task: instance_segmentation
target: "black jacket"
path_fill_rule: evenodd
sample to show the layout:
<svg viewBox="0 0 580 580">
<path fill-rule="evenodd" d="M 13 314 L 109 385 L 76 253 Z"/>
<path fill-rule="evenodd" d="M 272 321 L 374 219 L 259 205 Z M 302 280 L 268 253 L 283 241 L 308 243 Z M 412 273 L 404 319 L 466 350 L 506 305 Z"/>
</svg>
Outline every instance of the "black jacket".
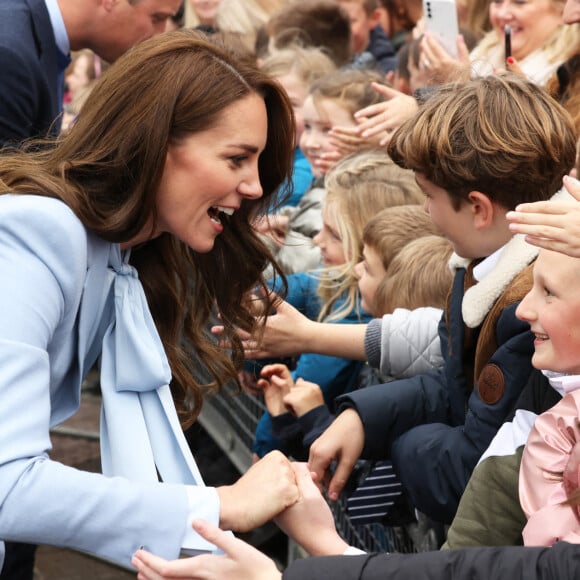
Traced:
<svg viewBox="0 0 580 580">
<path fill-rule="evenodd" d="M 468 580 L 570 580 L 580 577 L 580 545 L 561 542 L 550 548 L 498 547 L 488 548 L 472 548 L 461 550 L 425 552 L 414 554 L 376 554 L 357 556 L 339 556 L 308 558 L 293 562 L 283 574 L 283 580 Z"/>
</svg>

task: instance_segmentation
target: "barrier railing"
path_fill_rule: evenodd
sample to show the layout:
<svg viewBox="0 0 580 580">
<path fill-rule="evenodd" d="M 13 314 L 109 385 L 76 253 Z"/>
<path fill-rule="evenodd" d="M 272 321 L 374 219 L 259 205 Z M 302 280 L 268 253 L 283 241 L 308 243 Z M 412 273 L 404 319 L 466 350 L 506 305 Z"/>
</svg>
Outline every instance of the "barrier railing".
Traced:
<svg viewBox="0 0 580 580">
<path fill-rule="evenodd" d="M 223 393 L 206 399 L 199 420 L 202 426 L 214 440 L 240 472 L 244 473 L 252 464 L 252 443 L 257 424 L 265 408 L 261 397 L 244 392 L 238 393 L 228 387 Z M 416 552 L 415 544 L 405 528 L 388 527 L 378 524 L 372 524 L 361 526 L 354 526 L 348 517 L 344 500 L 329 503 L 333 512 L 337 529 L 341 535 L 349 544 L 369 552 Z"/>
</svg>

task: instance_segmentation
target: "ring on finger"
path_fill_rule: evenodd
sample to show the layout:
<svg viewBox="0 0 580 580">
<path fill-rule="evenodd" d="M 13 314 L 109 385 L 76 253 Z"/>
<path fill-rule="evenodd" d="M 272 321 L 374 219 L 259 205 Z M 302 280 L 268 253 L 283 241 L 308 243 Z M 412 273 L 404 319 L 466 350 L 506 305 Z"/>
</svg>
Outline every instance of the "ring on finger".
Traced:
<svg viewBox="0 0 580 580">
<path fill-rule="evenodd" d="M 429 69 L 431 64 L 429 59 L 428 58 L 424 58 L 423 61 L 424 67 L 427 69 Z"/>
</svg>

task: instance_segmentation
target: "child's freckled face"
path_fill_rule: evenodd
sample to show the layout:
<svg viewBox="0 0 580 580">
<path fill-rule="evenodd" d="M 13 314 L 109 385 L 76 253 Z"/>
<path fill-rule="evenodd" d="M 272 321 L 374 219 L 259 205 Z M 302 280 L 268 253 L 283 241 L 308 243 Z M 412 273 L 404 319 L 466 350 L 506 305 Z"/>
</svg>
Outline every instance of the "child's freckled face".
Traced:
<svg viewBox="0 0 580 580">
<path fill-rule="evenodd" d="M 361 297 L 361 306 L 365 311 L 378 316 L 375 301 L 376 293 L 379 286 L 383 280 L 386 274 L 380 255 L 372 247 L 365 245 L 363 251 L 363 255 L 364 259 L 355 266 L 355 273 L 358 279 L 358 284 Z"/>
<path fill-rule="evenodd" d="M 560 253 L 542 250 L 534 265 L 534 279 L 532 288 L 518 306 L 516 314 L 519 318 L 528 322 L 532 331 L 535 335 L 534 345 L 535 351 L 531 361 L 536 368 L 571 374 L 580 374 L 580 291 L 580 259 L 570 257 Z"/>
<path fill-rule="evenodd" d="M 300 142 L 300 148 L 308 160 L 316 177 L 322 176 L 323 172 L 317 167 L 316 163 L 324 153 L 335 152 L 336 148 L 332 144 L 332 140 L 329 131 L 334 127 L 352 127 L 356 126 L 353 115 L 335 99 L 319 98 L 315 100 L 309 95 L 304 102 L 303 110 L 304 128 Z"/>
</svg>

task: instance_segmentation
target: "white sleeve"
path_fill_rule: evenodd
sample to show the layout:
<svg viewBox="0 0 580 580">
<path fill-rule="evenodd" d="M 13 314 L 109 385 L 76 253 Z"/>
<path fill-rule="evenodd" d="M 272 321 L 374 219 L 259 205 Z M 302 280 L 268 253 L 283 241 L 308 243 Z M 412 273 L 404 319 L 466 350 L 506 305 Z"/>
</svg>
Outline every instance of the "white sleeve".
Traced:
<svg viewBox="0 0 580 580">
<path fill-rule="evenodd" d="M 351 546 L 349 546 L 344 552 L 342 555 L 345 556 L 366 554 L 366 552 L 355 547 Z"/>
<path fill-rule="evenodd" d="M 381 357 L 380 372 L 398 379 L 409 377 L 429 371 L 442 365 L 443 361 L 438 333 L 438 327 L 442 314 L 442 310 L 430 307 L 424 307 L 413 310 L 397 309 L 392 313 L 383 317 L 381 337 Z"/>
<path fill-rule="evenodd" d="M 203 489 L 210 493 L 203 496 L 205 497 L 200 497 L 198 492 L 199 488 L 192 486 L 186 486 L 189 508 L 189 512 L 187 516 L 186 528 L 182 544 L 182 550 L 207 551 L 216 551 L 216 546 L 210 543 L 193 530 L 191 522 L 195 519 L 204 519 L 219 527 L 220 502 L 216 488 L 207 487 Z"/>
</svg>

